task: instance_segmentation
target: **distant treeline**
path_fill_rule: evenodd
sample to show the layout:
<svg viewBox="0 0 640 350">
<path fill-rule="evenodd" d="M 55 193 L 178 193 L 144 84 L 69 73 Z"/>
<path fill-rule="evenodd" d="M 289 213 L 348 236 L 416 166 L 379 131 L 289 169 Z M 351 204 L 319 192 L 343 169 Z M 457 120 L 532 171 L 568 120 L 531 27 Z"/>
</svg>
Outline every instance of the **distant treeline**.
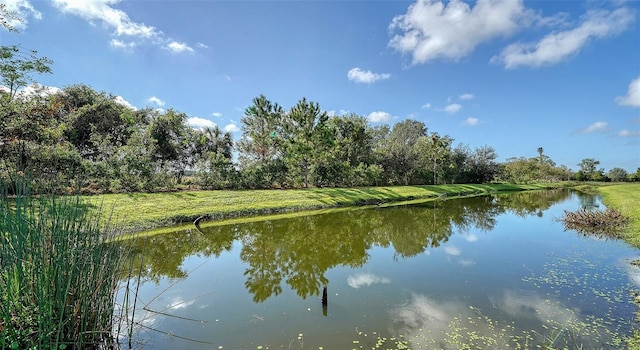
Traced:
<svg viewBox="0 0 640 350">
<path fill-rule="evenodd" d="M 474 149 L 462 144 L 455 145 L 452 137 L 428 130 L 424 122 L 408 119 L 392 125 L 371 126 L 366 118 L 355 114 L 331 116 L 316 103 L 302 99 L 288 110 L 262 96 L 255 98 L 241 119 L 242 136 L 237 141 L 218 127 L 196 129 L 187 124 L 188 115 L 175 110 L 134 109 L 123 104 L 112 94 L 96 91 L 85 85 L 73 85 L 53 94 L 35 93 L 26 96 L 0 92 L 0 182 L 12 182 L 12 173 L 25 172 L 33 181 L 32 189 L 38 192 L 64 192 L 76 190 L 93 193 L 173 190 L 179 188 L 221 189 L 367 186 L 460 183 L 480 183 L 493 181 L 532 182 L 567 180 L 637 181 L 640 177 L 640 168 L 634 175 L 615 167 L 606 175 L 594 159 L 584 159 L 577 174 L 565 166 L 557 166 L 539 147 L 537 156 L 530 158 L 514 158 L 498 164 L 495 149 L 487 145 Z"/>
</svg>

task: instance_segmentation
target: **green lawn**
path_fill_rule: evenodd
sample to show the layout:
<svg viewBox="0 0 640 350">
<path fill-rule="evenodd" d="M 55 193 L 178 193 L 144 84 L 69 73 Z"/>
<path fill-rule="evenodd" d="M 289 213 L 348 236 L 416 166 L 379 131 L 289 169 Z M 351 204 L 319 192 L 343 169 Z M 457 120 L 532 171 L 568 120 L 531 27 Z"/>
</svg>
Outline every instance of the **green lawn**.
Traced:
<svg viewBox="0 0 640 350">
<path fill-rule="evenodd" d="M 625 234 L 625 240 L 636 247 L 640 248 L 640 184 L 634 183 L 626 183 L 607 186 L 599 186 L 598 191 L 602 194 L 604 204 L 609 207 L 619 210 L 622 214 L 630 219 L 629 226 Z"/>
<path fill-rule="evenodd" d="M 529 190 L 562 186 L 559 184 L 531 185 L 489 184 L 483 185 L 399 186 L 359 188 L 325 188 L 282 190 L 199 191 L 158 193 L 112 194 L 82 197 L 90 210 L 100 209 L 112 223 L 128 232 L 147 230 L 192 221 L 201 216 L 207 219 L 218 220 L 242 217 L 295 212 L 306 210 L 396 202 L 414 199 L 435 198 L 442 195 L 451 196 L 464 196 L 484 194 L 492 192 Z"/>
</svg>

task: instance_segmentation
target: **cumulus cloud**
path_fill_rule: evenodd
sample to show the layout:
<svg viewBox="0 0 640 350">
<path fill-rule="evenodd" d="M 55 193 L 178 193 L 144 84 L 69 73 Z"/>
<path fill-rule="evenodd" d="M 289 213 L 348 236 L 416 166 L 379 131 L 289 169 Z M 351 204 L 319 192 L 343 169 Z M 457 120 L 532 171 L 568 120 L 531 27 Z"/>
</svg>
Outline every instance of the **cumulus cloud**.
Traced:
<svg viewBox="0 0 640 350">
<path fill-rule="evenodd" d="M 411 54 L 413 64 L 419 64 L 431 61 L 438 58 L 458 60 L 472 53 L 477 46 L 495 38 L 509 36 L 516 32 L 524 21 L 528 21 L 532 13 L 525 8 L 522 0 L 497 1 L 493 0 L 478 0 L 473 8 L 461 0 L 451 0 L 446 5 L 442 1 L 430 0 L 418 0 L 410 6 L 405 14 L 394 17 L 389 27 L 390 31 L 396 33 L 389 42 L 389 46 L 399 52 Z"/>
<path fill-rule="evenodd" d="M 240 131 L 239 127 L 235 124 L 234 123 L 230 123 L 224 127 L 224 131 L 227 132 L 236 132 Z"/>
<path fill-rule="evenodd" d="M 371 273 L 360 273 L 360 274 L 349 276 L 347 280 L 349 286 L 353 288 L 357 289 L 364 286 L 369 286 L 376 283 L 381 283 L 386 284 L 390 283 L 390 279 L 385 277 L 380 277 L 375 275 Z"/>
<path fill-rule="evenodd" d="M 635 107 L 640 107 L 640 76 L 633 80 L 632 80 L 628 87 L 628 90 L 626 96 L 616 97 L 616 101 L 619 105 Z"/>
<path fill-rule="evenodd" d="M 462 105 L 455 103 L 451 103 L 453 104 L 447 104 L 449 105 L 445 106 L 443 110 L 448 113 L 452 114 L 457 112 L 461 110 L 462 109 Z"/>
<path fill-rule="evenodd" d="M 192 117 L 187 119 L 187 124 L 197 129 L 209 128 L 213 128 L 217 125 L 211 121 L 210 120 L 198 117 Z"/>
<path fill-rule="evenodd" d="M 194 49 L 187 45 L 186 43 L 174 41 L 170 41 L 164 48 L 169 50 L 170 51 L 175 53 L 188 52 L 194 52 Z"/>
<path fill-rule="evenodd" d="M 124 11 L 111 7 L 119 2 L 118 0 L 99 0 L 87 1 L 65 0 L 53 0 L 54 5 L 63 12 L 72 14 L 83 18 L 93 24 L 97 22 L 115 30 L 115 35 L 120 36 L 128 36 L 144 38 L 153 38 L 163 34 L 155 27 L 132 21 Z"/>
<path fill-rule="evenodd" d="M 478 125 L 480 119 L 472 117 L 468 117 L 463 123 L 465 125 L 469 126 L 473 126 Z"/>
<path fill-rule="evenodd" d="M 608 130 L 608 124 L 605 122 L 598 121 L 590 125 L 586 128 L 581 130 L 581 133 L 604 132 Z"/>
<path fill-rule="evenodd" d="M 114 100 L 117 103 L 121 105 L 125 106 L 134 110 L 137 110 L 137 108 L 130 103 L 121 96 L 116 96 Z"/>
<path fill-rule="evenodd" d="M 358 67 L 356 67 L 349 70 L 347 76 L 349 80 L 358 83 L 364 83 L 368 84 L 376 82 L 376 81 L 389 79 L 392 75 L 385 73 L 375 73 L 369 70 L 363 70 Z"/>
<path fill-rule="evenodd" d="M 197 47 L 205 49 L 208 49 L 209 47 L 209 46 L 203 43 L 199 42 L 195 45 L 197 45 Z"/>
<path fill-rule="evenodd" d="M 466 93 L 461 95 L 458 97 L 460 100 L 471 100 L 475 98 L 475 95 L 474 95 L 470 93 Z"/>
<path fill-rule="evenodd" d="M 155 96 L 153 96 L 149 98 L 148 97 L 147 102 L 148 102 L 156 105 L 160 107 L 164 106 L 165 105 L 165 101 L 164 101 L 159 98 Z"/>
<path fill-rule="evenodd" d="M 115 49 L 129 50 L 138 46 L 141 42 L 145 42 L 160 46 L 174 53 L 192 52 L 195 50 L 185 43 L 180 42 L 167 39 L 162 31 L 153 26 L 138 22 L 131 19 L 127 13 L 115 7 L 121 0 L 93 0 L 89 1 L 67 0 L 53 0 L 54 4 L 61 12 L 77 16 L 84 19 L 93 25 L 99 24 L 108 29 L 113 30 L 113 35 L 118 38 L 110 40 L 110 46 Z M 29 3 L 25 0 L 10 0 L 20 2 Z M 125 40 L 122 38 L 129 38 Z"/>
<path fill-rule="evenodd" d="M 421 108 L 424 109 L 430 109 L 431 107 L 431 103 L 426 103 L 422 105 Z"/>
<path fill-rule="evenodd" d="M 26 99 L 35 96 L 39 96 L 43 97 L 61 92 L 62 90 L 57 87 L 49 86 L 45 86 L 37 83 L 33 83 L 18 90 L 15 94 L 16 98 Z M 6 93 L 10 93 L 10 89 L 6 86 L 0 84 L 0 91 Z"/>
<path fill-rule="evenodd" d="M 444 248 L 445 253 L 448 255 L 455 256 L 459 256 L 461 253 L 460 249 L 454 246 L 448 246 Z"/>
<path fill-rule="evenodd" d="M 223 114 L 219 112 L 216 112 L 212 113 L 212 116 L 218 118 L 222 117 L 223 115 Z"/>
<path fill-rule="evenodd" d="M 135 48 L 137 43 L 133 42 L 125 42 L 121 40 L 116 39 L 112 39 L 110 42 L 110 46 L 115 49 L 125 50 L 129 50 Z"/>
<path fill-rule="evenodd" d="M 389 113 L 381 111 L 374 111 L 376 112 L 371 112 L 367 117 L 368 120 L 373 123 L 381 123 L 389 121 L 391 119 L 391 115 Z"/>
<path fill-rule="evenodd" d="M 640 137 L 640 130 L 636 131 L 632 131 L 628 130 L 624 129 L 626 130 L 622 130 L 616 135 L 619 137 Z"/>
<path fill-rule="evenodd" d="M 326 111 L 327 114 L 332 117 L 335 116 L 341 116 L 351 113 L 347 110 L 341 109 L 337 111 L 335 110 L 330 110 Z"/>
<path fill-rule="evenodd" d="M 549 34 L 536 43 L 517 43 L 507 46 L 498 56 L 494 56 L 490 62 L 502 64 L 508 69 L 524 66 L 530 66 L 534 67 L 555 64 L 575 55 L 589 42 L 594 39 L 599 39 L 618 34 L 627 29 L 634 19 L 634 15 L 632 11 L 626 8 L 619 8 L 613 11 L 599 10 L 588 11 L 583 17 L 580 24 L 576 28 Z"/>
</svg>

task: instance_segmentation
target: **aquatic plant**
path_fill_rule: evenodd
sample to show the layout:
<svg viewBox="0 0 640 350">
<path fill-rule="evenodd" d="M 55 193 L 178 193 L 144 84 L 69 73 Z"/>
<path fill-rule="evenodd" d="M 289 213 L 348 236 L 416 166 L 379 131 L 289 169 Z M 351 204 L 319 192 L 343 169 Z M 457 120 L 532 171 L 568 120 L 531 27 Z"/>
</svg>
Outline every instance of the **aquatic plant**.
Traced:
<svg viewBox="0 0 640 350">
<path fill-rule="evenodd" d="M 9 196 L 6 186 L 0 186 L 0 291 L 0 349 L 91 349 L 108 347 L 114 344 L 114 296 L 118 283 L 120 260 L 127 255 L 121 245 L 103 243 L 115 233 L 101 229 L 99 218 L 94 212 L 90 217 L 78 197 L 34 196 L 26 190 L 19 191 L 15 196 Z M 16 188 L 28 188 L 28 186 L 16 186 Z"/>
</svg>

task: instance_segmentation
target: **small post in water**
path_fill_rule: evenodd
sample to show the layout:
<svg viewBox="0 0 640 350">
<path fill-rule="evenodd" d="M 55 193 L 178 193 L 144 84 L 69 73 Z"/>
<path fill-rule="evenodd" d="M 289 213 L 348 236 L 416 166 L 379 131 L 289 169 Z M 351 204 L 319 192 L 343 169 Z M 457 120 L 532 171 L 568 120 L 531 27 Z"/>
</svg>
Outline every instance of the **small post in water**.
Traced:
<svg viewBox="0 0 640 350">
<path fill-rule="evenodd" d="M 322 302 L 323 316 L 327 317 L 328 306 L 327 287 L 326 283 L 323 287 L 322 298 Z"/>
</svg>

